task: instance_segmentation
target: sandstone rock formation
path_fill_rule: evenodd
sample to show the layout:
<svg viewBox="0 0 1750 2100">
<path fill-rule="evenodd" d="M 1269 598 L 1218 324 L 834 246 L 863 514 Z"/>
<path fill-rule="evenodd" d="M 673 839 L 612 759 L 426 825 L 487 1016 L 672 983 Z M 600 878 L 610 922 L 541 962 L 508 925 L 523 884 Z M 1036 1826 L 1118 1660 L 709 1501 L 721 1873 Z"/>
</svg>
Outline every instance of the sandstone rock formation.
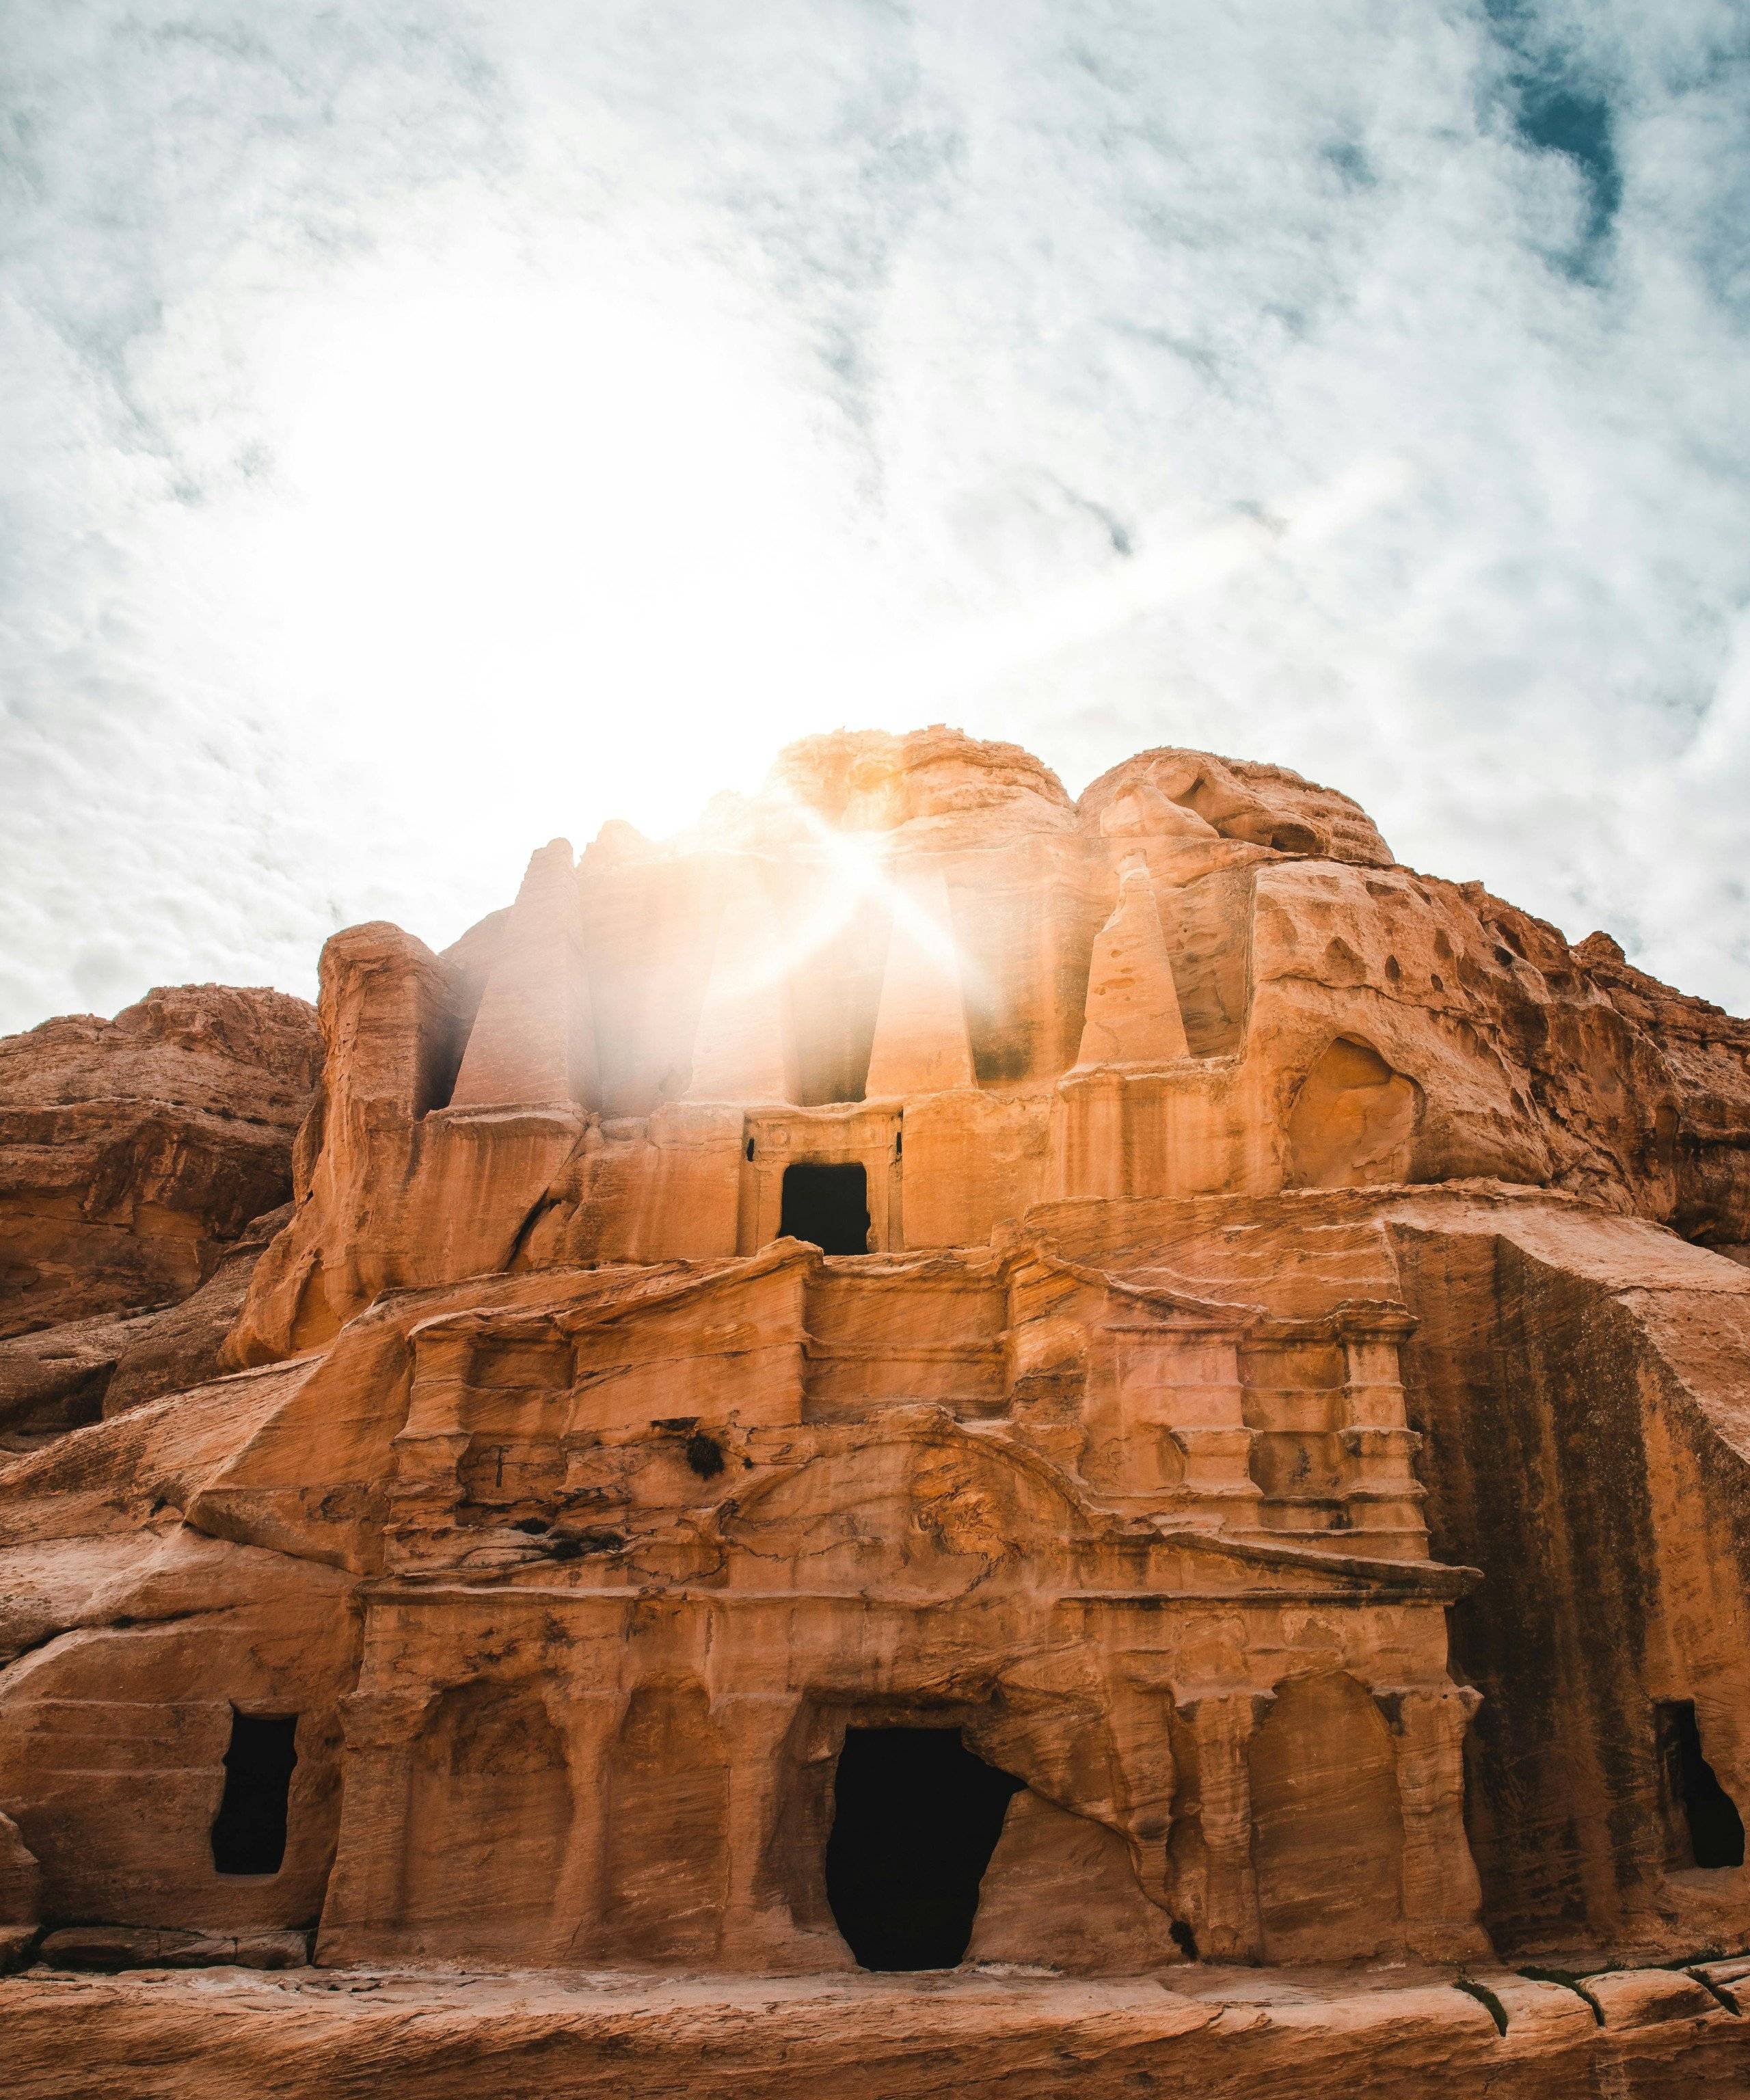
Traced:
<svg viewBox="0 0 1750 2100">
<path fill-rule="evenodd" d="M 39 1440 L 0 1480 L 0 1929 L 50 1964 L 277 1962 L 304 1933 L 322 1970 L 547 1970 L 558 1980 L 505 2016 L 540 2031 L 575 1970 L 647 1970 L 646 2006 L 686 1976 L 838 1979 L 769 2004 L 862 2005 L 845 1979 L 968 1964 L 1007 1995 L 955 1998 L 954 2032 L 1034 2037 L 990 2064 L 1012 2080 L 1079 2032 L 1182 2036 L 1182 2091 L 1298 2091 L 1297 2051 L 1201 2054 L 1221 2005 L 1294 2006 L 1338 2089 L 1434 2092 L 1446 2062 L 1512 2091 L 1651 2090 L 1742 2061 L 1736 1956 L 1750 1939 L 1742 1813 L 1750 1777 L 1750 1028 L 1503 904 L 1401 867 L 1355 805 L 1282 770 L 1174 750 L 1143 753 L 1072 800 L 1028 753 L 941 730 L 813 739 L 668 844 L 611 825 L 584 854 L 543 846 L 514 902 L 441 955 L 385 924 L 337 934 L 322 957 L 320 1088 L 293 1159 L 293 1207 L 270 1242 L 210 1205 L 180 1306 L 133 1341 L 126 1266 L 95 1264 L 85 1295 L 39 1259 L 20 1290 L 13 1379 L 108 1378 L 112 1418 Z M 320 2089 L 333 2062 L 312 2043 L 285 2090 Z M 52 2025 L 54 1977 L 37 1970 L 19 2002 Z M 660 2090 L 707 2090 L 652 2042 Z M 458 2037 L 453 2001 L 428 1981 L 421 2014 Z M 714 2041 L 772 2071 L 728 2011 Z M 888 2057 L 882 2091 L 935 2090 Z M 801 2028 L 774 2046 L 807 2087 Z"/>
<path fill-rule="evenodd" d="M 218 1369 L 218 1348 L 238 1309 L 253 1260 L 283 1220 L 271 1215 L 290 1196 L 292 1141 L 310 1106 L 323 1052 L 314 1014 L 304 1002 L 275 991 L 187 986 L 154 992 L 111 1021 L 70 1016 L 0 1042 L 0 1447 L 23 1445 L 121 1405 L 194 1383 Z"/>
</svg>

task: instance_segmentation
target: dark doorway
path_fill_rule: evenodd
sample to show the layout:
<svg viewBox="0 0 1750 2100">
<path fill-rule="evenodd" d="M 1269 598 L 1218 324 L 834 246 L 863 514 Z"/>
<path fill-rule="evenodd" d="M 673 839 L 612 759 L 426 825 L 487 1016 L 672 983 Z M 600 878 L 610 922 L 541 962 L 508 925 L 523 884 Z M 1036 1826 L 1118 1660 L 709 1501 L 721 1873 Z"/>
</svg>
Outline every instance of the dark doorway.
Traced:
<svg viewBox="0 0 1750 2100">
<path fill-rule="evenodd" d="M 954 1967 L 963 1959 L 970 1939 L 982 1877 L 996 1844 L 1010 1799 L 1023 1782 L 988 1765 L 965 1748 L 959 1730 L 904 1727 L 853 1727 L 847 1732 L 835 1777 L 835 1817 L 825 1859 L 827 1895 L 838 1926 L 861 1967 L 873 1970 L 910 1970 Z"/>
<path fill-rule="evenodd" d="M 780 1234 L 812 1242 L 828 1255 L 862 1255 L 866 1252 L 870 1220 L 867 1207 L 866 1170 L 861 1163 L 836 1164 L 804 1162 L 787 1167 L 782 1181 Z"/>
<path fill-rule="evenodd" d="M 298 1716 L 248 1716 L 234 1710 L 230 1745 L 225 1756 L 226 1779 L 222 1800 L 210 1833 L 214 1864 L 218 1873 L 231 1875 L 272 1875 L 280 1870 L 285 1851 L 289 1783 L 297 1759 L 294 1741 Z"/>
<path fill-rule="evenodd" d="M 1694 1704 L 1690 1701 L 1660 1702 L 1655 1712 L 1668 1804 L 1673 1813 L 1673 1864 L 1710 1868 L 1741 1866 L 1744 1860 L 1745 1833 L 1739 1812 L 1704 1754 Z"/>
</svg>

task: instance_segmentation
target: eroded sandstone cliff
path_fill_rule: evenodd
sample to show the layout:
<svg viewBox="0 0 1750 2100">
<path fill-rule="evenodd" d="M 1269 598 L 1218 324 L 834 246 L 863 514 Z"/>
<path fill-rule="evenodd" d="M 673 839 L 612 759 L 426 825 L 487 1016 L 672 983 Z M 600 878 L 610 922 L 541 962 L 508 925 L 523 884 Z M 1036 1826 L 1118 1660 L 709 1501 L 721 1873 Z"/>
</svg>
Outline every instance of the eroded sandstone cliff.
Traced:
<svg viewBox="0 0 1750 2100">
<path fill-rule="evenodd" d="M 562 2090 L 596 2091 L 633 2045 L 657 2089 L 695 2090 L 712 2050 L 777 2092 L 819 2076 L 821 2020 L 870 2039 L 888 2092 L 977 2084 L 982 2049 L 1006 2091 L 1129 2091 L 1151 2047 L 1187 2093 L 1303 2091 L 1309 2048 L 1332 2089 L 1432 2093 L 1459 2072 L 1505 2093 L 1736 2090 L 1750 1772 L 1750 1026 L 1654 983 L 1602 934 L 1578 944 L 1483 892 L 1404 868 L 1352 801 L 1280 769 L 1163 749 L 1126 761 L 1073 801 L 1030 754 L 936 730 L 812 739 L 670 842 L 611 825 L 584 853 L 543 846 L 515 901 L 442 955 L 385 924 L 337 934 L 322 957 L 320 1084 L 280 1181 L 313 1066 L 308 1017 L 267 994 L 158 995 L 114 1024 L 58 1023 L 2 1047 L 42 1114 L 0 1378 L 104 1384 L 106 1420 L 42 1405 L 0 1489 L 0 1890 L 33 2035 L 52 2031 L 64 1964 L 304 1962 L 403 1991 L 423 2090 L 445 2090 L 477 2050 L 568 2029 Z M 558 1973 L 477 2026 L 442 1982 L 389 1985 L 390 1969 L 643 1970 L 633 2011 L 580 2021 Z M 315 2022 L 293 1983 L 227 2027 L 293 2090 L 318 2089 L 370 2021 Z M 960 1965 L 935 2069 L 892 2041 L 919 1997 L 860 1997 L 847 1978 Z M 165 2036 L 201 2031 L 199 2000 L 122 1996 L 101 2014 L 130 2078 Z M 701 2021 L 673 1995 L 686 1975 L 725 1979 Z M 178 1144 L 97 1140 L 161 1125 L 176 1104 Z M 746 1992 L 770 1992 L 766 2046 L 743 2019 Z"/>
<path fill-rule="evenodd" d="M 308 1004 L 281 993 L 207 986 L 157 990 L 112 1020 L 67 1017 L 0 1041 L 0 1443 L 24 1441 L 93 1418 L 101 1408 L 188 1385 L 218 1368 L 217 1348 L 236 1312 L 252 1262 L 281 1220 L 266 1217 L 289 1198 L 291 1142 L 309 1107 L 321 1061 L 321 1039 Z"/>
</svg>

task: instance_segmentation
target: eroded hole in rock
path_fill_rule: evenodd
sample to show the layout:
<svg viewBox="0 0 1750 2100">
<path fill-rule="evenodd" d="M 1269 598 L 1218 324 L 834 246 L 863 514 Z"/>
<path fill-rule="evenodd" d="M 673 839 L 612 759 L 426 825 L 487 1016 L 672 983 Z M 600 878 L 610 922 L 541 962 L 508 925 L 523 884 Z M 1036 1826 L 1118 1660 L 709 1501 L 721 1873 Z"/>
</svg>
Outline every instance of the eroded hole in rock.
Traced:
<svg viewBox="0 0 1750 2100">
<path fill-rule="evenodd" d="M 956 1966 L 966 1953 L 977 1907 L 980 1884 L 1000 1833 L 1010 1799 L 1023 1782 L 989 1765 L 965 1748 L 959 1730 L 886 1727 L 849 1728 L 839 1758 L 835 1782 L 835 1815 L 826 1855 L 827 1892 L 839 1929 L 862 1968 L 874 1970 L 912 1970 Z"/>
<path fill-rule="evenodd" d="M 696 1431 L 687 1437 L 683 1448 L 685 1461 L 691 1471 L 702 1479 L 711 1479 L 721 1473 L 725 1467 L 722 1447 L 716 1437 L 706 1432 Z"/>
<path fill-rule="evenodd" d="M 1740 1813 L 1704 1754 L 1693 1701 L 1662 1701 L 1655 1707 L 1655 1723 L 1672 1818 L 1677 1864 L 1711 1868 L 1741 1866 L 1744 1859 L 1744 1829 Z"/>
<path fill-rule="evenodd" d="M 216 1872 L 228 1875 L 272 1875 L 280 1870 L 285 1851 L 289 1785 L 297 1759 L 294 1740 L 298 1717 L 249 1715 L 233 1710 L 231 1736 L 225 1758 L 226 1780 L 220 1806 L 210 1831 L 211 1848 Z"/>
<path fill-rule="evenodd" d="M 1289 1185 L 1306 1188 L 1332 1188 L 1393 1182 L 1408 1178 L 1420 1097 L 1417 1083 L 1393 1069 L 1371 1045 L 1357 1039 L 1340 1037 L 1330 1043 L 1309 1070 L 1297 1094 L 1287 1123 Z"/>
<path fill-rule="evenodd" d="M 786 1168 L 782 1183 L 780 1234 L 812 1242 L 829 1255 L 861 1255 L 867 1251 L 869 1220 L 866 1169 L 861 1163 L 798 1162 Z"/>
</svg>

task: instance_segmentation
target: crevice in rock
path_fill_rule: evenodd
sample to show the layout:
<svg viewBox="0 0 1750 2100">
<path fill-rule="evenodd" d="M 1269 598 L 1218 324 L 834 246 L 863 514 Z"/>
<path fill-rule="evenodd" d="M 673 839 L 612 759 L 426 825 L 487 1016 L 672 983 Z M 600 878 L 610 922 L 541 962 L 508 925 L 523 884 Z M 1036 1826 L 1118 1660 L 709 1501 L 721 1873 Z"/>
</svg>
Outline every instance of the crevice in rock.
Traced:
<svg viewBox="0 0 1750 2100">
<path fill-rule="evenodd" d="M 168 1612 L 153 1617 L 121 1616 L 55 1627 L 0 1657 L 0 1688 L 20 1665 L 63 1642 L 112 1631 L 139 1630 L 149 1631 L 200 1618 L 223 1616 L 230 1608 L 227 1604 Z"/>
<path fill-rule="evenodd" d="M 1454 1988 L 1478 2001 L 1488 2010 L 1495 2025 L 1498 2036 L 1505 2036 L 1508 2032 L 1509 2020 L 1505 2008 L 1498 1996 L 1486 1986 L 1468 1978 L 1454 1979 Z"/>
<path fill-rule="evenodd" d="M 1587 1989 L 1580 1976 L 1571 1971 L 1536 1966 L 1520 1967 L 1518 1973 L 1529 1980 L 1555 1983 L 1571 1992 L 1584 2001 L 1590 2010 L 1595 2024 L 1602 2027 L 1605 2023 L 1603 2010 L 1594 1994 Z"/>
<path fill-rule="evenodd" d="M 1742 2010 L 1731 1995 L 1720 1987 L 1700 1968 L 1686 1965 L 1683 1972 L 1701 1985 L 1733 2017 L 1742 2017 Z"/>
<path fill-rule="evenodd" d="M 1673 1865 L 1710 1869 L 1741 1867 L 1744 1859 L 1744 1828 L 1739 1811 L 1704 1753 L 1694 1702 L 1690 1701 L 1660 1701 L 1655 1707 L 1655 1727 L 1668 1802 Z"/>
</svg>

